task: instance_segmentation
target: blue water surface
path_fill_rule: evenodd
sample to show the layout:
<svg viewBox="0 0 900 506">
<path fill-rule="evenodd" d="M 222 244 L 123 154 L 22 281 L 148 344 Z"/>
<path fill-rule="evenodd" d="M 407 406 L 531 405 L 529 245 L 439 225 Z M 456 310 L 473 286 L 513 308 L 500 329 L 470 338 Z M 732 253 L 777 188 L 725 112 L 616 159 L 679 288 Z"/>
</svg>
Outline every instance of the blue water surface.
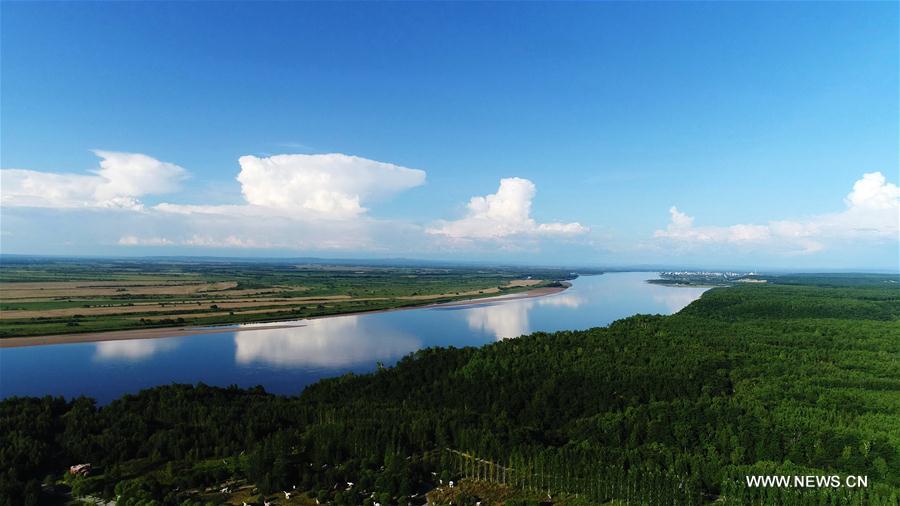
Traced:
<svg viewBox="0 0 900 506">
<path fill-rule="evenodd" d="M 263 386 L 267 391 L 293 395 L 319 379 L 351 372 L 363 373 L 374 370 L 379 362 L 389 365 L 419 348 L 435 346 L 476 346 L 537 331 L 575 330 L 607 325 L 612 321 L 636 314 L 672 314 L 699 297 L 706 288 L 661 286 L 645 282 L 658 276 L 654 273 L 638 272 L 580 276 L 570 289 L 548 296 L 486 302 L 462 306 L 447 306 L 293 321 L 252 327 L 257 330 L 229 329 L 220 333 L 160 338 L 35 346 L 0 349 L 0 396 L 92 396 L 102 404 L 126 394 L 157 385 L 203 382 L 210 385 Z"/>
</svg>

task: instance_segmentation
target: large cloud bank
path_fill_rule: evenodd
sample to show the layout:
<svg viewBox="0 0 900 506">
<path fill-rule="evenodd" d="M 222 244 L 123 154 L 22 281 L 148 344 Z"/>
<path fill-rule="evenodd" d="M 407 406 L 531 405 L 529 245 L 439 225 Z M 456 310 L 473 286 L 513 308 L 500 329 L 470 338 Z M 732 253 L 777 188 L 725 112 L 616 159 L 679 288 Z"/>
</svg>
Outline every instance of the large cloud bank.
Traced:
<svg viewBox="0 0 900 506">
<path fill-rule="evenodd" d="M 101 158 L 100 166 L 89 175 L 43 172 L 19 169 L 5 169 L 0 172 L 0 198 L 4 207 L 75 208 L 119 208 L 141 210 L 143 205 L 138 198 L 145 195 L 170 193 L 179 189 L 181 181 L 187 177 L 187 171 L 178 165 L 162 162 L 146 155 L 96 150 L 95 154 Z"/>
<path fill-rule="evenodd" d="M 426 175 L 424 171 L 343 154 L 244 156 L 239 159 L 240 170 L 236 178 L 244 201 L 226 205 L 163 202 L 155 205 L 146 205 L 140 197 L 176 192 L 189 173 L 181 167 L 143 154 L 96 151 L 101 160 L 99 168 L 87 174 L 60 173 L 13 169 L 2 169 L 2 205 L 4 209 L 28 208 L 7 222 L 25 223 L 38 217 L 48 218 L 46 211 L 56 211 L 53 224 L 77 223 L 83 233 L 74 235 L 78 241 L 101 235 L 109 236 L 102 242 L 128 247 L 182 247 L 212 249 L 280 249 L 303 250 L 379 249 L 385 238 L 408 233 L 408 224 L 382 222 L 368 215 L 368 205 L 424 183 Z M 96 212 L 73 221 L 71 212 L 81 209 L 100 210 L 113 208 L 132 212 L 112 216 Z M 36 238 L 46 226 L 29 226 L 27 233 Z M 58 239 L 69 244 L 72 238 Z"/>
<path fill-rule="evenodd" d="M 531 216 L 537 192 L 534 182 L 516 177 L 501 179 L 495 193 L 471 197 L 458 219 L 438 220 L 426 217 L 435 210 L 418 209 L 406 219 L 378 219 L 377 204 L 426 183 L 425 171 L 340 153 L 307 155 L 241 156 L 235 182 L 241 195 L 225 205 L 189 200 L 199 193 L 178 192 L 190 175 L 182 166 L 138 153 L 94 151 L 100 160 L 97 167 L 84 173 L 0 169 L 0 204 L 3 210 L 2 233 L 5 251 L 36 252 L 51 245 L 57 252 L 96 251 L 96 245 L 127 248 L 230 250 L 236 249 L 374 252 L 380 254 L 445 254 L 450 248 L 493 253 L 501 251 L 536 251 L 555 242 L 595 246 L 588 228 L 577 221 L 544 221 Z M 659 259 L 678 252 L 702 255 L 713 251 L 782 256 L 811 254 L 825 250 L 880 248 L 887 251 L 900 237 L 900 188 L 880 172 L 869 172 L 853 183 L 842 204 L 836 195 L 836 212 L 760 223 L 704 224 L 674 205 L 670 209 L 670 223 L 652 233 L 652 242 L 630 241 L 622 251 L 639 254 L 650 250 Z"/>
<path fill-rule="evenodd" d="M 671 220 L 666 229 L 655 230 L 654 238 L 681 247 L 699 247 L 705 245 L 725 245 L 748 248 L 763 247 L 789 254 L 806 254 L 818 252 L 826 248 L 830 242 L 851 240 L 874 241 L 897 240 L 900 233 L 900 189 L 896 184 L 888 182 L 885 176 L 879 172 L 865 173 L 861 179 L 857 180 L 844 200 L 845 207 L 842 211 L 813 216 L 804 219 L 771 221 L 765 224 L 738 224 L 727 226 L 695 226 L 695 219 L 673 206 L 669 209 Z"/>
</svg>

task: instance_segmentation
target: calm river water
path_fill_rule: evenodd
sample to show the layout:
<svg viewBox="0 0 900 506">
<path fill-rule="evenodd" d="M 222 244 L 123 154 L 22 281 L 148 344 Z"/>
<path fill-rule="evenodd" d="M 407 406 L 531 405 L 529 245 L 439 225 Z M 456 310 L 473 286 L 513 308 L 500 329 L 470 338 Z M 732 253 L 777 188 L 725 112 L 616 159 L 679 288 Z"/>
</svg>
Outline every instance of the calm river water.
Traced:
<svg viewBox="0 0 900 506">
<path fill-rule="evenodd" d="M 409 353 L 428 346 L 476 346 L 533 332 L 588 328 L 607 325 L 614 320 L 640 313 L 665 314 L 676 312 L 700 296 L 705 288 L 660 286 L 644 282 L 657 277 L 654 273 L 637 272 L 578 277 L 568 290 L 549 296 L 444 307 L 438 307 L 297 321 L 297 327 L 244 331 L 232 328 L 221 333 L 152 339 L 52 345 L 0 349 L 0 397 L 58 395 L 69 397 L 87 394 L 104 404 L 126 393 L 162 384 L 203 382 L 212 385 L 264 386 L 268 392 L 297 395 L 309 383 L 348 372 L 370 372 L 381 362 L 388 366 Z"/>
</svg>

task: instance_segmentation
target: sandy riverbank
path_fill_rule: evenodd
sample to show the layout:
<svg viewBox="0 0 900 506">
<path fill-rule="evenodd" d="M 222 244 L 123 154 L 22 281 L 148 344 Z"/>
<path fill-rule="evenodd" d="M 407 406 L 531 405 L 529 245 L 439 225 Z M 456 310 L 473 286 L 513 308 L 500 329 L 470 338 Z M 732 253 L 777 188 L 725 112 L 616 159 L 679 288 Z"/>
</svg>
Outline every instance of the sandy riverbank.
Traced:
<svg viewBox="0 0 900 506">
<path fill-rule="evenodd" d="M 461 307 L 550 295 L 561 292 L 570 287 L 571 283 L 563 283 L 564 286 L 554 287 L 543 287 L 530 290 L 521 293 L 464 300 L 368 311 L 358 311 L 319 316 L 296 320 L 282 320 L 283 324 L 267 323 L 253 323 L 234 325 L 192 327 L 173 327 L 81 333 L 39 336 L 0 338 L 0 348 L 8 348 L 57 344 L 96 342 L 139 339 L 152 339 L 207 334 L 301 327 L 304 320 L 363 314 L 441 307 Z"/>
</svg>

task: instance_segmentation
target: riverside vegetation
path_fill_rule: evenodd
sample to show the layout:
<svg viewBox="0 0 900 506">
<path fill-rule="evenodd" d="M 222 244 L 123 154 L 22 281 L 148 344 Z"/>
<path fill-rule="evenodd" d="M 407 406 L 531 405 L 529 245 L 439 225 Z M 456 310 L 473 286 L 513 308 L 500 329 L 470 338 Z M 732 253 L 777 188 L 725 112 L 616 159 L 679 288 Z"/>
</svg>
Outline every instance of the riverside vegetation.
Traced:
<svg viewBox="0 0 900 506">
<path fill-rule="evenodd" d="M 900 491 L 900 289 L 896 276 L 858 278 L 821 276 L 713 289 L 673 316 L 635 315 L 606 327 L 580 331 L 535 334 L 482 347 L 425 349 L 375 373 L 324 380 L 307 388 L 299 397 L 274 396 L 262 390 L 183 385 L 159 386 L 99 407 L 89 398 L 11 398 L 0 403 L 0 497 L 6 505 L 50 502 L 52 490 L 117 499 L 119 505 L 257 503 L 277 496 L 279 504 L 333 503 L 338 505 L 423 503 L 426 496 L 435 504 L 536 504 L 539 500 L 576 505 L 623 501 L 645 504 L 691 504 L 718 501 L 728 504 L 897 504 Z M 868 488 L 777 489 L 744 487 L 744 475 L 868 475 Z M 90 461 L 96 471 L 89 477 L 65 476 L 66 466 Z"/>
</svg>

